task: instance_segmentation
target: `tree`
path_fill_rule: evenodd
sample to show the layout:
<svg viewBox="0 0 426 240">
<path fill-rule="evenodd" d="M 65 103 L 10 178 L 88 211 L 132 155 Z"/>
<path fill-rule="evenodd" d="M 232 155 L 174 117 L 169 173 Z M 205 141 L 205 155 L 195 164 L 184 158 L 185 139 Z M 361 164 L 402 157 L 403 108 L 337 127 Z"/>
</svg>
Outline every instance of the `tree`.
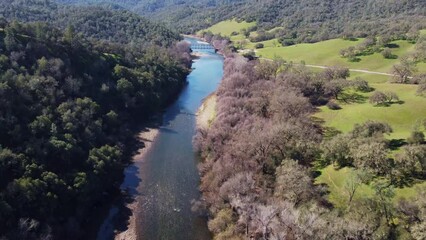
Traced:
<svg viewBox="0 0 426 240">
<path fill-rule="evenodd" d="M 362 124 L 355 124 L 353 131 L 351 133 L 353 138 L 369 138 L 373 137 L 376 138 L 383 138 L 383 135 L 386 134 L 392 133 L 393 131 L 389 124 L 375 121 L 370 120 Z"/>
<path fill-rule="evenodd" d="M 9 51 L 13 51 L 14 50 L 18 47 L 18 42 L 16 38 L 16 31 L 12 27 L 8 26 L 4 29 L 5 34 L 4 41 L 5 48 Z"/>
<path fill-rule="evenodd" d="M 350 76 L 350 72 L 348 68 L 340 67 L 332 67 L 324 70 L 324 71 L 322 74 L 324 75 L 324 79 L 329 81 L 332 80 L 342 79 L 346 79 Z"/>
<path fill-rule="evenodd" d="M 425 239 L 426 237 L 426 230 L 425 232 L 426 226 L 426 191 L 425 187 L 418 187 L 416 190 L 417 194 L 418 193 L 414 203 L 417 211 L 414 215 L 414 219 L 418 220 L 414 222 L 413 223 L 410 227 L 411 233 L 414 239 L 418 240 Z"/>
<path fill-rule="evenodd" d="M 402 57 L 400 64 L 398 64 L 394 65 L 392 69 L 392 73 L 394 76 L 393 78 L 396 83 L 408 83 L 410 79 L 410 78 L 417 70 L 416 65 L 415 67 L 415 62 L 411 60 L 406 57 L 404 57 L 403 59 Z"/>
<path fill-rule="evenodd" d="M 394 191 L 393 187 L 387 182 L 385 181 L 379 180 L 375 182 L 372 185 L 375 192 L 375 195 L 378 202 L 381 208 L 382 212 L 385 216 L 388 223 L 388 224 L 392 224 L 393 211 L 393 207 L 392 200 L 395 194 Z"/>
<path fill-rule="evenodd" d="M 351 154 L 355 160 L 353 162 L 355 167 L 369 171 L 375 172 L 377 174 L 390 175 L 392 168 L 392 161 L 388 157 L 388 150 L 383 142 L 366 142 L 355 147 L 351 148 Z"/>
<path fill-rule="evenodd" d="M 313 197 L 315 193 L 312 185 L 312 181 L 309 176 L 307 169 L 300 165 L 296 162 L 292 160 L 284 160 L 280 167 L 277 168 L 276 175 L 276 183 L 275 187 L 274 196 L 281 200 L 284 200 L 290 202 L 296 206 L 308 201 Z"/>
<path fill-rule="evenodd" d="M 11 150 L 7 149 L 2 149 L 0 146 L 0 191 L 1 191 L 11 182 L 15 179 L 19 178 L 24 172 L 24 157 L 22 154 L 20 155 L 13 153 Z"/>
<path fill-rule="evenodd" d="M 349 82 L 347 80 L 343 79 L 334 79 L 325 83 L 324 88 L 325 94 L 330 95 L 337 100 L 338 100 L 339 95 L 343 92 L 346 87 L 349 86 Z"/>
<path fill-rule="evenodd" d="M 411 134 L 409 138 L 407 139 L 408 143 L 413 144 L 421 144 L 425 141 L 425 137 L 424 133 L 418 130 L 414 130 Z"/>
<path fill-rule="evenodd" d="M 118 172 L 121 160 L 122 152 L 117 146 L 112 146 L 106 145 L 99 148 L 92 149 L 89 153 L 88 162 L 92 167 L 95 174 L 100 175 L 106 176 L 108 174 L 110 178 L 114 179 L 114 178 Z"/>
<path fill-rule="evenodd" d="M 370 177 L 368 173 L 362 170 L 355 170 L 345 179 L 344 188 L 344 189 L 348 195 L 348 205 L 350 205 L 358 189 L 363 183 L 367 183 L 368 182 Z"/>
<path fill-rule="evenodd" d="M 233 218 L 231 209 L 227 208 L 228 209 L 224 209 L 219 212 L 208 222 L 208 227 L 210 231 L 217 234 L 225 230 L 230 226 L 232 225 L 232 220 Z"/>
<path fill-rule="evenodd" d="M 323 165 L 327 165 L 331 163 L 336 165 L 340 167 L 352 166 L 353 162 L 353 159 L 351 155 L 350 148 L 350 144 L 351 139 L 347 136 L 342 134 L 339 134 L 330 140 L 323 143 L 322 148 L 322 153 L 323 151 L 322 157 L 324 161 Z"/>
<path fill-rule="evenodd" d="M 420 84 L 419 85 L 417 90 L 417 94 L 421 96 L 426 96 L 426 83 L 422 83 Z"/>
<path fill-rule="evenodd" d="M 422 61 L 426 60 L 426 39 L 422 38 L 421 40 L 420 38 L 416 45 L 415 50 L 414 57 L 415 61 Z"/>
<path fill-rule="evenodd" d="M 411 145 L 402 147 L 401 151 L 397 154 L 395 159 L 397 167 L 398 167 L 404 176 L 408 177 L 425 176 L 426 172 L 426 146 L 416 145 Z"/>
<path fill-rule="evenodd" d="M 387 101 L 387 97 L 385 93 L 378 91 L 376 91 L 370 96 L 369 101 L 370 103 L 376 105 L 384 105 Z"/>
<path fill-rule="evenodd" d="M 388 104 L 392 104 L 391 103 L 400 101 L 400 100 L 396 93 L 392 92 L 386 92 L 386 94 L 385 92 Z"/>
<path fill-rule="evenodd" d="M 387 48 L 385 48 L 382 52 L 382 56 L 386 59 L 395 59 L 395 55 L 392 53 L 391 49 Z"/>
<path fill-rule="evenodd" d="M 369 85 L 369 83 L 365 80 L 359 77 L 358 77 L 351 81 L 352 86 L 358 91 L 363 92 L 371 92 L 373 89 Z"/>
<path fill-rule="evenodd" d="M 375 91 L 370 97 L 369 100 L 371 104 L 378 105 L 382 105 L 386 106 L 392 103 L 399 101 L 399 98 L 396 93 L 392 92 L 388 92 L 384 93 L 379 91 Z"/>
</svg>

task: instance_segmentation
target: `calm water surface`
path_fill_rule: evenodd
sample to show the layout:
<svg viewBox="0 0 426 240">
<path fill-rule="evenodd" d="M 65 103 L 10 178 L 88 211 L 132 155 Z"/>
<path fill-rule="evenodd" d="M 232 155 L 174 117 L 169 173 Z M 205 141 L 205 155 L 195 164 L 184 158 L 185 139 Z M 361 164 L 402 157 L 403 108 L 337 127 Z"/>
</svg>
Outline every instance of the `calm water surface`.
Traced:
<svg viewBox="0 0 426 240">
<path fill-rule="evenodd" d="M 138 239 L 156 240 L 154 239 L 201 240 L 211 238 L 207 228 L 206 220 L 191 211 L 191 200 L 200 198 L 200 194 L 198 188 L 200 179 L 197 168 L 197 160 L 193 150 L 192 139 L 195 133 L 195 114 L 203 99 L 216 90 L 223 75 L 223 57 L 208 50 L 199 50 L 207 54 L 193 62 L 193 70 L 187 78 L 188 84 L 185 88 L 176 102 L 165 111 L 159 133 L 157 137 L 141 163 L 135 163 L 126 169 L 125 179 L 121 189 L 128 189 L 136 196 L 140 196 L 139 210 L 136 214 L 137 218 L 137 225 Z M 98 233 L 98 239 L 112 239 L 114 229 L 114 216 L 120 212 L 117 207 L 113 207 L 110 211 L 108 216 Z M 197 40 L 188 38 L 186 40 L 196 44 Z"/>
</svg>

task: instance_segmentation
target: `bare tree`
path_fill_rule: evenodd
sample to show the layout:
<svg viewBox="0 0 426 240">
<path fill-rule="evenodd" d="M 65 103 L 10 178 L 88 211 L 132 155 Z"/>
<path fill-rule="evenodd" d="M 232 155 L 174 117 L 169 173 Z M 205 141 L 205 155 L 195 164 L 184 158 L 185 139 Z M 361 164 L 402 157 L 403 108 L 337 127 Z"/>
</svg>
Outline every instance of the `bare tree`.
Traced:
<svg viewBox="0 0 426 240">
<path fill-rule="evenodd" d="M 392 74 L 394 74 L 394 81 L 397 83 L 408 83 L 410 79 L 410 78 L 417 70 L 416 65 L 415 67 L 415 62 L 410 59 L 404 56 L 401 60 L 400 64 L 397 64 L 393 66 L 392 70 Z"/>
</svg>

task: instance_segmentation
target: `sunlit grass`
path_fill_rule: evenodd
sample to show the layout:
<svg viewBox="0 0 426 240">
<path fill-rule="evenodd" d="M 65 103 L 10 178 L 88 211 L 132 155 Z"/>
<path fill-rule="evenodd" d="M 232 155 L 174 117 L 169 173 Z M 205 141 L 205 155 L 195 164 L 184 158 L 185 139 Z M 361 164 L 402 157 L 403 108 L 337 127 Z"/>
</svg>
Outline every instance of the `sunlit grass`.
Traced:
<svg viewBox="0 0 426 240">
<path fill-rule="evenodd" d="M 204 31 L 210 31 L 215 34 L 220 34 L 224 36 L 231 36 L 232 32 L 235 32 L 240 33 L 242 29 L 246 29 L 248 28 L 256 25 L 256 22 L 245 22 L 247 21 L 238 22 L 235 20 L 227 20 L 218 23 L 204 30 L 198 32 L 200 33 Z M 244 35 L 243 38 L 244 40 Z"/>
<path fill-rule="evenodd" d="M 384 83 L 382 84 L 371 84 L 371 86 L 377 90 L 386 92 L 391 91 L 396 93 L 402 102 L 401 104 L 393 104 L 387 107 L 378 107 L 373 105 L 368 102 L 368 97 L 373 93 L 363 94 L 367 98 L 364 103 L 347 103 L 339 102 L 342 108 L 341 110 L 331 110 L 326 107 L 321 107 L 319 111 L 315 116 L 324 120 L 326 126 L 335 128 L 343 132 L 349 132 L 356 123 L 362 123 L 368 120 L 373 120 L 387 123 L 392 127 L 394 131 L 390 136 L 390 138 L 401 139 L 406 139 L 410 134 L 415 124 L 424 119 L 426 119 L 426 97 L 421 97 L 416 95 L 417 85 L 409 85 Z"/>
<path fill-rule="evenodd" d="M 321 170 L 321 175 L 317 177 L 315 183 L 318 184 L 326 184 L 330 192 L 327 199 L 337 207 L 343 208 L 347 207 L 349 196 L 345 188 L 345 184 L 348 178 L 354 174 L 354 169 L 346 167 L 341 169 L 336 169 L 331 165 Z M 395 193 L 393 200 L 396 204 L 401 198 L 409 199 L 417 196 L 416 187 L 426 187 L 426 181 L 421 183 L 416 183 L 409 187 L 397 188 L 394 189 Z M 370 185 L 365 184 L 361 184 L 357 190 L 354 196 L 354 200 L 359 199 L 365 198 L 369 198 L 374 196 L 374 191 Z"/>
<path fill-rule="evenodd" d="M 340 50 L 351 46 L 355 46 L 363 41 L 363 39 L 359 39 L 358 41 L 352 41 L 340 39 L 334 39 L 311 44 L 299 44 L 287 47 L 277 46 L 265 46 L 266 47 L 257 51 L 258 56 L 273 59 L 276 55 L 290 61 L 299 62 L 304 61 L 308 64 L 326 66 L 334 66 L 336 65 L 346 67 L 353 69 L 361 69 L 386 73 L 390 73 L 393 65 L 399 62 L 399 59 L 385 59 L 381 53 L 375 53 L 371 55 L 361 56 L 359 62 L 350 62 L 346 59 L 340 56 Z M 392 49 L 392 52 L 399 57 L 405 56 L 414 50 L 415 45 L 404 40 L 400 40 L 398 41 L 392 42 L 400 47 Z M 426 64 L 418 64 L 418 70 L 426 72 Z M 252 45 L 248 45 L 248 47 L 252 47 Z"/>
</svg>

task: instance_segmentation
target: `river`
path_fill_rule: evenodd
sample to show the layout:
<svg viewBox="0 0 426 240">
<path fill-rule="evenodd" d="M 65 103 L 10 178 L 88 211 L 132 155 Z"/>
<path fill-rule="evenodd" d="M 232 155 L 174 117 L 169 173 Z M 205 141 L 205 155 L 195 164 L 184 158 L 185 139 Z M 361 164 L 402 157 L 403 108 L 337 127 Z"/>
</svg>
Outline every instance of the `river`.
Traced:
<svg viewBox="0 0 426 240">
<path fill-rule="evenodd" d="M 157 239 L 196 240 L 211 239 L 207 226 L 206 219 L 191 211 L 191 200 L 199 199 L 200 193 L 198 189 L 200 179 L 197 167 L 198 160 L 193 148 L 192 140 L 195 133 L 196 123 L 195 113 L 200 106 L 203 99 L 216 90 L 223 75 L 223 57 L 210 50 L 196 50 L 204 54 L 198 59 L 194 60 L 192 67 L 193 71 L 187 77 L 188 84 L 183 90 L 177 101 L 164 112 L 158 135 L 141 161 L 137 161 L 125 170 L 125 180 L 120 188 L 129 190 L 134 197 L 138 197 L 138 210 L 135 214 L 136 218 L 136 228 L 138 239 L 156 240 Z M 110 209 L 108 217 L 104 221 L 98 233 L 98 240 L 113 239 L 115 226 L 121 209 L 115 206 Z M 186 41 L 197 44 L 197 39 L 185 38 Z"/>
</svg>

